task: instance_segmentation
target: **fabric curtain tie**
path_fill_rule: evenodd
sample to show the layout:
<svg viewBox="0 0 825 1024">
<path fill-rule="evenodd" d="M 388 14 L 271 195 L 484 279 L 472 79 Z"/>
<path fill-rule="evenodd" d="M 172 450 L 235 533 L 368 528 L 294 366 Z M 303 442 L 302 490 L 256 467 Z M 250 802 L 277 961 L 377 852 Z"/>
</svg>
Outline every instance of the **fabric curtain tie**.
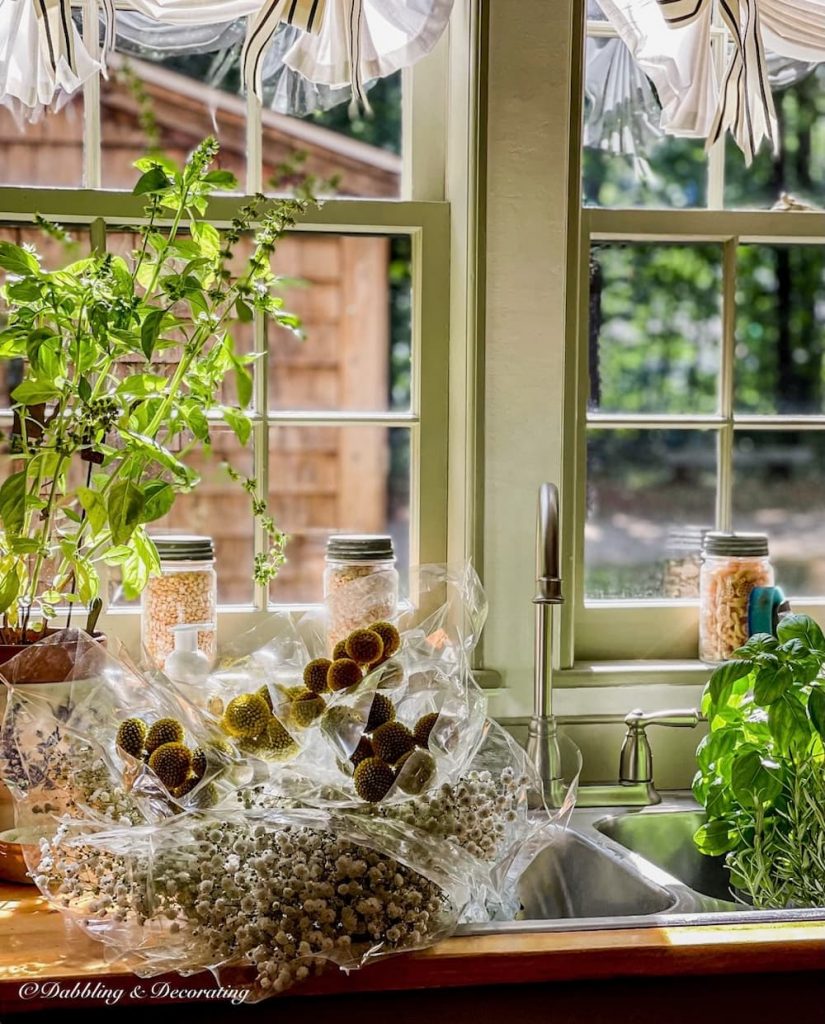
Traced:
<svg viewBox="0 0 825 1024">
<path fill-rule="evenodd" d="M 73 24 L 71 10 L 71 0 L 34 0 L 34 10 L 39 21 L 41 46 L 44 50 L 44 54 L 55 74 L 59 73 L 61 62 L 65 63 L 72 72 L 76 73 L 76 65 Z"/>
<path fill-rule="evenodd" d="M 733 42 L 733 49 L 723 76 L 721 92 L 707 142 L 708 146 L 714 144 L 728 128 L 750 165 L 763 140 L 767 138 L 771 143 L 774 153 L 778 152 L 778 128 L 774 103 L 769 81 L 765 48 L 760 25 L 759 0 L 722 0 L 720 7 L 721 16 Z M 688 25 L 710 14 L 712 0 L 657 0 L 665 21 L 673 30 Z"/>
</svg>

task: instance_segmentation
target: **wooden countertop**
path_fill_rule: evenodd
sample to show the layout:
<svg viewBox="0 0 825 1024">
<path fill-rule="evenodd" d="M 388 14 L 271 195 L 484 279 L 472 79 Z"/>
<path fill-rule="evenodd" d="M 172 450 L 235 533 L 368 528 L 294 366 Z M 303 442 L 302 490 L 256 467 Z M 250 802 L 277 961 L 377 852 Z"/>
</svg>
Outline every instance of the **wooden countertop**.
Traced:
<svg viewBox="0 0 825 1024">
<path fill-rule="evenodd" d="M 331 994 L 339 992 L 368 992 L 632 977 L 825 970 L 825 921 L 819 921 L 557 931 L 456 936 L 422 952 L 388 958 L 347 976 L 333 969 L 293 990 L 302 994 Z M 122 966 L 106 963 L 104 948 L 57 911 L 50 909 L 35 888 L 0 884 L 0 1013 L 55 1006 L 56 990 L 61 989 L 60 1006 L 102 1004 L 102 995 L 95 985 L 124 990 L 118 1004 L 169 1000 L 168 987 L 174 992 L 216 988 L 216 983 L 208 973 L 183 979 L 175 974 L 142 982 Z"/>
</svg>

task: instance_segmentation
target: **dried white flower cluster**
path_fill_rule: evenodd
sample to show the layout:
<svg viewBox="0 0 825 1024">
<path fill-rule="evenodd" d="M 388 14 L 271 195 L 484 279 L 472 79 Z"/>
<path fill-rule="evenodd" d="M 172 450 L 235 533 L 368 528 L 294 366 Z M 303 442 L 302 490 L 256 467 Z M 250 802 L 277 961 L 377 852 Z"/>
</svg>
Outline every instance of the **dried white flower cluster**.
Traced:
<svg viewBox="0 0 825 1024">
<path fill-rule="evenodd" d="M 93 917 L 133 922 L 194 940 L 185 943 L 187 963 L 169 962 L 169 970 L 193 966 L 250 963 L 256 968 L 254 986 L 260 993 L 281 992 L 307 976 L 312 967 L 330 960 L 345 966 L 356 966 L 365 952 L 379 945 L 384 952 L 413 948 L 435 940 L 455 919 L 457 910 L 437 884 L 392 858 L 325 831 L 244 821 L 222 821 L 205 818 L 184 831 L 169 832 L 169 842 L 133 842 L 124 857 L 93 842 L 67 843 L 65 828 L 50 843 L 44 840 L 38 885 L 66 907 L 80 908 Z M 175 942 L 170 943 L 170 957 L 175 958 Z"/>
<path fill-rule="evenodd" d="M 489 771 L 471 771 L 455 785 L 444 783 L 435 794 L 429 794 L 397 805 L 379 808 L 378 812 L 381 816 L 401 821 L 435 837 L 455 843 L 483 861 L 494 861 L 507 839 L 509 828 L 517 822 L 520 808 L 526 808 L 526 797 L 529 780 L 525 777 L 516 777 L 512 768 L 506 767 L 496 780 Z"/>
<path fill-rule="evenodd" d="M 525 776 L 517 776 L 511 767 L 505 767 L 495 778 L 490 771 L 471 771 L 456 784 L 444 783 L 436 791 L 398 804 L 360 807 L 357 813 L 398 821 L 422 831 L 435 838 L 454 843 L 482 861 L 495 861 L 507 841 L 508 835 L 520 819 L 520 812 L 526 811 L 530 780 Z M 236 795 L 244 810 L 272 810 L 286 806 L 283 798 L 270 793 L 265 786 L 247 788 Z"/>
</svg>

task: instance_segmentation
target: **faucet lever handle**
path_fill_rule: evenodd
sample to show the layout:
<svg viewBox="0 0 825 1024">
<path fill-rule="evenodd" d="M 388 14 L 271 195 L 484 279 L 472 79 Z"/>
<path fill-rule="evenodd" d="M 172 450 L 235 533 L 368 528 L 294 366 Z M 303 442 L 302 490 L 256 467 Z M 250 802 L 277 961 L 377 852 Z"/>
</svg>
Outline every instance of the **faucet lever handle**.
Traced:
<svg viewBox="0 0 825 1024">
<path fill-rule="evenodd" d="M 640 709 L 633 710 L 625 718 L 625 722 L 630 729 L 642 730 L 649 725 L 658 725 L 681 728 L 692 728 L 706 719 L 698 709 L 691 709 L 679 709 L 650 712 L 645 712 Z"/>
<path fill-rule="evenodd" d="M 692 728 L 705 719 L 698 709 L 683 709 L 648 712 L 637 709 L 628 714 L 625 719 L 627 729 L 620 755 L 619 779 L 622 784 L 644 782 L 653 784 L 653 757 L 646 731 L 646 727 L 653 724 L 673 727 Z"/>
</svg>

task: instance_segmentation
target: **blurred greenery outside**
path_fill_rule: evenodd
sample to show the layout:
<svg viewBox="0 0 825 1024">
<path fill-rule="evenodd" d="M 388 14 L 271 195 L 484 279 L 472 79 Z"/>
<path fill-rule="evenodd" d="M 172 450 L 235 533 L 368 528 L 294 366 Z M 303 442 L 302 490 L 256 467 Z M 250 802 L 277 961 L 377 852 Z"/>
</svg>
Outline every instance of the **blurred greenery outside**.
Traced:
<svg viewBox="0 0 825 1024">
<path fill-rule="evenodd" d="M 716 410 L 722 323 L 722 246 L 706 244 L 599 244 L 592 246 L 590 271 L 589 404 L 592 411 L 628 414 L 714 414 Z M 693 430 L 592 430 L 589 435 L 585 583 L 588 598 L 657 598 L 663 596 L 663 575 L 671 533 L 681 525 L 713 526 L 716 461 L 716 432 Z M 741 414 L 825 414 L 825 247 L 801 245 L 740 245 L 737 256 L 735 379 L 735 410 Z M 768 532 L 779 583 L 791 594 L 825 596 L 825 432 L 739 430 L 734 441 L 734 529 Z M 749 169 L 730 138 L 726 144 L 725 207 L 770 209 L 783 192 L 818 207 L 825 207 L 825 65 L 792 86 L 775 94 L 782 146 L 777 159 L 764 147 Z M 665 137 L 646 154 L 652 175 L 637 179 L 631 159 L 590 149 L 584 150 L 583 193 L 589 206 L 700 208 L 706 203 L 706 160 L 703 142 Z"/>
</svg>

